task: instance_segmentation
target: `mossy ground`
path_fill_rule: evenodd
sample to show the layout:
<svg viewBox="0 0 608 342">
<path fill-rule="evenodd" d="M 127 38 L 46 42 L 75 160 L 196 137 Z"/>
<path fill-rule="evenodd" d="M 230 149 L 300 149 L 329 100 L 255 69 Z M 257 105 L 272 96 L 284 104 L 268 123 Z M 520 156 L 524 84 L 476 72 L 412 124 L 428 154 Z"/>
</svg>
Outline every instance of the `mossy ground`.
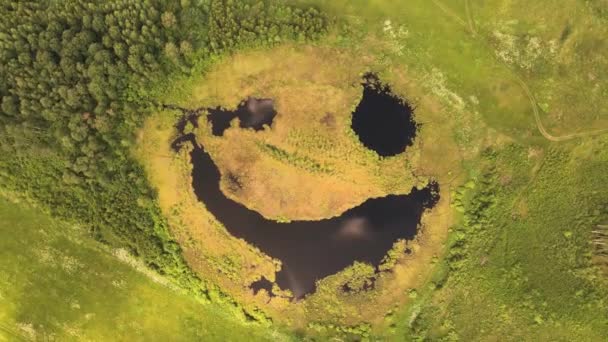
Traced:
<svg viewBox="0 0 608 342">
<path fill-rule="evenodd" d="M 216 67 L 193 80 L 186 97 L 183 90 L 168 101 L 179 99 L 176 103 L 185 108 L 224 106 L 230 108 L 249 96 L 274 98 L 279 113 L 272 128 L 264 133 L 232 128 L 222 137 L 213 137 L 207 120 L 201 119 L 197 133 L 224 174 L 239 175 L 241 185 L 250 192 L 231 193 L 229 184 L 222 184 L 228 195 L 269 217 L 281 220 L 335 216 L 369 198 L 409 192 L 413 185 L 423 185 L 432 178 L 447 186 L 461 177 L 459 151 L 452 135 L 443 133 L 452 131 L 453 122 L 441 120 L 443 106 L 436 98 L 423 96 L 425 90 L 420 88 L 395 66 L 386 66 L 374 57 L 375 49 L 362 56 L 353 47 L 339 47 L 337 36 L 331 36 L 320 46 L 286 45 L 270 50 L 244 52 L 219 61 Z M 408 300 L 403 294 L 423 281 L 428 272 L 428 263 L 439 254 L 451 217 L 449 213 L 449 191 L 444 190 L 438 207 L 424 218 L 424 234 L 409 245 L 414 254 L 400 256 L 396 266 L 381 276 L 374 291 L 360 293 L 356 296 L 343 293 L 341 285 L 349 280 L 348 271 L 321 281 L 315 294 L 303 301 L 294 304 L 283 298 L 269 299 L 263 291 L 255 297 L 247 286 L 261 276 L 274 280 L 274 264 L 250 246 L 242 249 L 244 243 L 228 236 L 219 222 L 205 223 L 213 219 L 196 200 L 190 189 L 187 196 L 179 196 L 191 183 L 187 154 L 175 160 L 168 169 L 166 157 L 151 159 L 152 151 L 163 151 L 163 155 L 170 155 L 168 145 L 175 132 L 170 128 L 178 113 L 165 112 L 150 120 L 147 127 L 161 126 L 160 130 L 145 128 L 141 139 L 143 150 L 137 153 L 151 175 L 152 184 L 158 188 L 163 210 L 174 220 L 188 247 L 185 252 L 196 271 L 218 283 L 241 301 L 262 305 L 273 318 L 301 328 L 315 322 L 352 326 L 372 321 L 376 324 L 396 304 Z M 364 148 L 350 127 L 351 114 L 360 99 L 362 75 L 369 70 L 385 75 L 394 92 L 416 105 L 415 119 L 422 123 L 416 143 L 402 155 L 382 159 Z M 319 169 L 304 168 L 285 155 L 312 161 Z M 323 120 L 330 113 L 334 122 L 327 126 Z M 165 176 L 174 180 L 163 185 Z M 276 149 L 286 152 L 276 157 Z M 166 195 L 173 200 L 163 204 Z M 378 304 L 372 308 L 367 304 L 372 301 Z"/>
</svg>

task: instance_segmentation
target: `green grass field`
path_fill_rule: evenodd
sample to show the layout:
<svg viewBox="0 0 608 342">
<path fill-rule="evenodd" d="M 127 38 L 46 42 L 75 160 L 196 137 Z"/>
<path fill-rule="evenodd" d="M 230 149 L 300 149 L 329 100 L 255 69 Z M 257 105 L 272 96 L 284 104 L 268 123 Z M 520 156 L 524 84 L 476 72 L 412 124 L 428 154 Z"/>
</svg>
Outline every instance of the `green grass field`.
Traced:
<svg viewBox="0 0 608 342">
<path fill-rule="evenodd" d="M 429 86 L 429 90 L 455 104 L 461 104 L 478 111 L 489 125 L 516 138 L 528 138 L 533 134 L 535 123 L 530 99 L 524 88 L 529 88 L 540 109 L 539 115 L 550 134 L 556 137 L 572 137 L 608 131 L 607 93 L 608 87 L 606 75 L 608 46 L 605 41 L 607 26 L 606 3 L 601 1 L 582 1 L 576 0 L 531 2 L 522 0 L 494 1 L 454 0 L 417 0 L 405 2 L 375 1 L 331 1 L 302 0 L 306 3 L 314 3 L 326 11 L 355 24 L 367 34 L 371 33 L 388 42 L 387 61 L 396 60 L 404 70 L 412 71 L 418 82 Z M 448 89 L 458 89 L 460 100 L 442 90 L 437 82 L 442 80 Z M 344 38 L 347 42 L 358 45 L 363 50 L 369 48 L 361 40 Z M 471 105 L 469 96 L 475 96 L 480 103 Z"/>
<path fill-rule="evenodd" d="M 0 197 L 0 341 L 40 340 L 147 341 L 182 341 L 205 340 L 211 341 L 276 340 L 289 340 L 286 336 L 258 324 L 245 323 L 244 317 L 240 317 L 227 305 L 217 304 L 204 304 L 191 296 L 174 289 L 167 280 L 138 265 L 125 253 L 114 253 L 90 238 L 83 228 L 55 220 L 26 204 L 15 204 Z"/>
<path fill-rule="evenodd" d="M 591 231 L 600 223 L 608 221 L 607 199 L 608 169 L 608 138 L 534 150 L 520 144 L 513 144 L 489 151 L 480 160 L 481 170 L 471 183 L 455 192 L 454 206 L 463 212 L 459 224 L 453 227 L 445 261 L 440 262 L 435 275 L 418 302 L 391 320 L 396 337 L 441 340 L 561 341 L 605 341 L 608 336 L 608 292 L 600 273 L 590 267 L 592 263 Z"/>
</svg>

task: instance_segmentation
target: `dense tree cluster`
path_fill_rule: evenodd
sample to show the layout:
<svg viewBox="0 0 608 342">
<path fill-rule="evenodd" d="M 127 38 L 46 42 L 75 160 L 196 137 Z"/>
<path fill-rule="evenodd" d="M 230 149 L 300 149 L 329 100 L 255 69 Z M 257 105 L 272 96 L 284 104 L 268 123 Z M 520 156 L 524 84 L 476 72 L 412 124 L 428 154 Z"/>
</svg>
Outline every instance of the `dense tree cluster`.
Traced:
<svg viewBox="0 0 608 342">
<path fill-rule="evenodd" d="M 210 8 L 212 21 L 209 26 L 209 45 L 213 52 L 217 53 L 228 48 L 233 48 L 243 44 L 276 43 L 286 38 L 303 40 L 314 37 L 324 30 L 325 24 L 324 20 L 314 8 L 303 9 L 262 2 L 254 3 L 249 3 L 236 0 L 227 0 L 223 1 L 212 1 Z"/>
<path fill-rule="evenodd" d="M 326 21 L 315 9 L 291 7 L 283 3 L 227 0 L 125 0 L 103 1 L 67 0 L 59 1 L 4 1 L 0 6 L 0 186 L 27 193 L 50 207 L 56 214 L 88 223 L 107 241 L 128 246 L 151 264 L 167 271 L 176 261 L 176 248 L 168 238 L 151 190 L 140 167 L 128 156 L 136 129 L 152 107 L 145 90 L 177 74 L 188 73 L 197 62 L 242 46 L 265 45 L 288 39 L 311 39 L 325 31 Z"/>
</svg>

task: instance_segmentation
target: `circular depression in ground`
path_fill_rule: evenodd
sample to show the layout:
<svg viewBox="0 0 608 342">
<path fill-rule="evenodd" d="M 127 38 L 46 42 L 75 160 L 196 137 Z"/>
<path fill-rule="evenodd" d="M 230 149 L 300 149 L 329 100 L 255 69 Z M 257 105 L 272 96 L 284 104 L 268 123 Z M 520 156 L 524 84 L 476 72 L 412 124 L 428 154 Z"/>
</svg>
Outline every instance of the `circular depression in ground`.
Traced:
<svg viewBox="0 0 608 342">
<path fill-rule="evenodd" d="M 243 239 L 268 255 L 281 261 L 282 267 L 276 278 L 280 288 L 291 290 L 296 299 L 313 292 L 317 281 L 342 270 L 357 261 L 371 264 L 377 269 L 387 253 L 399 239 L 412 240 L 416 235 L 423 212 L 436 204 L 438 199 L 438 184 L 432 183 L 421 189 L 413 188 L 408 195 L 391 195 L 379 198 L 370 199 L 334 218 L 312 221 L 279 222 L 267 219 L 258 213 L 227 197 L 220 188 L 220 171 L 202 144 L 192 132 L 181 136 L 172 143 L 173 149 L 178 151 L 184 143 L 191 143 L 193 148 L 190 154 L 192 165 L 192 185 L 197 198 L 218 221 L 222 223 L 231 235 Z M 383 156 L 401 153 L 412 143 L 416 133 L 416 125 L 412 118 L 412 108 L 404 101 L 392 94 L 389 87 L 381 84 L 377 77 L 368 73 L 363 84 L 363 96 L 353 115 L 353 129 L 360 137 L 362 143 Z M 233 111 L 220 108 L 207 109 L 207 118 L 214 136 L 222 136 L 232 120 L 238 117 L 240 128 L 260 130 L 271 125 L 276 113 L 271 99 L 259 99 L 250 97 L 243 101 Z M 255 289 L 264 288 L 271 294 L 273 283 L 263 279 L 251 285 Z M 175 126 L 183 132 L 184 122 L 190 120 L 193 124 L 198 121 L 187 117 Z"/>
</svg>

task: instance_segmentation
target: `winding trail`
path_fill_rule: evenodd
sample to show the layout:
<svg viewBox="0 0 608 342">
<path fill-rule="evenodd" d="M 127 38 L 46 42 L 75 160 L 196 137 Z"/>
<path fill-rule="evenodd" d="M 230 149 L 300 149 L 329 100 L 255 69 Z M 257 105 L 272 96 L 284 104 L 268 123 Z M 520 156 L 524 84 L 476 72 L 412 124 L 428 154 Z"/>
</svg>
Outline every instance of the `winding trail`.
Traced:
<svg viewBox="0 0 608 342">
<path fill-rule="evenodd" d="M 608 128 L 592 130 L 558 136 L 553 135 L 547 131 L 541 119 L 537 101 L 536 100 L 534 95 L 525 81 L 516 73 L 514 73 L 520 86 L 526 94 L 532 107 L 536 125 L 538 130 L 545 139 L 554 142 L 558 142 L 570 140 L 577 138 L 593 136 L 608 133 Z M 464 0 L 467 20 L 463 20 L 460 16 L 450 9 L 445 4 L 438 0 L 431 0 L 443 13 L 453 18 L 470 32 L 473 38 L 477 39 L 481 36 L 477 30 L 473 15 L 472 14 L 470 0 Z M 485 44 L 487 44 L 486 40 L 480 39 Z M 507 64 L 503 62 L 503 64 L 509 68 Z"/>
<path fill-rule="evenodd" d="M 520 85 L 528 97 L 531 103 L 533 110 L 536 124 L 539 131 L 546 139 L 555 142 L 565 141 L 581 137 L 585 137 L 604 134 L 604 133 L 608 133 L 608 129 L 601 129 L 575 133 L 559 136 L 555 136 L 549 133 L 544 126 L 541 120 L 537 102 L 533 94 L 527 85 L 519 75 L 517 75 L 517 80 Z"/>
<path fill-rule="evenodd" d="M 431 0 L 443 13 L 451 17 L 459 23 L 465 27 L 467 27 L 467 23 L 457 14 L 439 0 Z"/>
</svg>

